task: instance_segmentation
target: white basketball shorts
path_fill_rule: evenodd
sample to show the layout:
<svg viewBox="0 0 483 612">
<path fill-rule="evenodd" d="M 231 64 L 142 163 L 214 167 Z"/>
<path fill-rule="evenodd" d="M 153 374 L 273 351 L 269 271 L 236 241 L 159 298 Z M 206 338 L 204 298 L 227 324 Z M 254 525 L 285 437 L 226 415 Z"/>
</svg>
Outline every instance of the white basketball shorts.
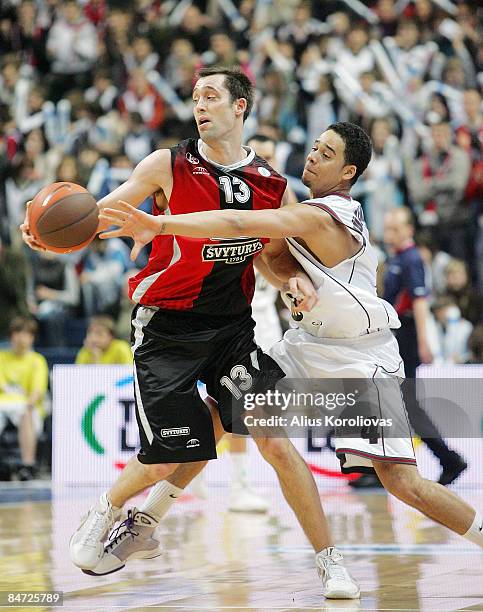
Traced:
<svg viewBox="0 0 483 612">
<path fill-rule="evenodd" d="M 372 388 L 384 387 L 384 392 L 379 397 L 378 411 L 382 419 L 391 419 L 398 437 L 385 437 L 382 431 L 377 440 L 355 437 L 339 437 L 341 432 L 336 429 L 335 445 L 342 472 L 373 472 L 372 461 L 380 461 L 416 465 L 411 431 L 399 384 L 404 375 L 404 367 L 399 352 L 397 342 L 390 330 L 384 330 L 354 339 L 339 339 L 317 338 L 300 329 L 291 329 L 286 332 L 283 339 L 271 347 L 268 353 L 286 373 L 287 378 L 300 379 L 366 379 Z"/>
</svg>

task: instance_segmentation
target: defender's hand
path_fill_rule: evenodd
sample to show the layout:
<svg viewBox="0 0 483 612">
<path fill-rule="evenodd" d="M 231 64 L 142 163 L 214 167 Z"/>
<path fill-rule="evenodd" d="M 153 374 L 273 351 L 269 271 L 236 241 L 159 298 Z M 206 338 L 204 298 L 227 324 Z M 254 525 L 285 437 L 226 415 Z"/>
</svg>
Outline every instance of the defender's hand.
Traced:
<svg viewBox="0 0 483 612">
<path fill-rule="evenodd" d="M 28 217 L 28 212 L 32 202 L 31 200 L 26 203 L 26 210 L 25 217 L 23 223 L 19 226 L 22 234 L 22 239 L 28 246 L 34 250 L 41 251 L 47 251 L 41 244 L 37 242 L 30 232 Z"/>
<path fill-rule="evenodd" d="M 144 246 L 152 241 L 160 232 L 161 225 L 158 217 L 146 213 L 134 207 L 123 201 L 118 201 L 119 209 L 104 208 L 100 213 L 99 218 L 102 223 L 119 226 L 120 229 L 102 232 L 99 236 L 102 239 L 124 236 L 131 237 L 134 241 L 134 245 L 131 251 L 131 260 L 135 260 Z"/>
<path fill-rule="evenodd" d="M 291 277 L 288 282 L 288 290 L 294 299 L 295 301 L 292 310 L 292 314 L 299 312 L 309 312 L 316 304 L 318 300 L 317 292 L 310 279 L 305 273 L 298 273 L 296 277 Z"/>
</svg>

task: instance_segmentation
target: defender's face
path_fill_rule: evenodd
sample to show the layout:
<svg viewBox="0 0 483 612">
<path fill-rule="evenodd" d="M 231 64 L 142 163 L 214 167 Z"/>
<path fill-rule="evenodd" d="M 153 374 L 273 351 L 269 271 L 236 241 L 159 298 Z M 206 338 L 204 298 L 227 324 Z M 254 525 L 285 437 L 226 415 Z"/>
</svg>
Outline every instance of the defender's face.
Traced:
<svg viewBox="0 0 483 612">
<path fill-rule="evenodd" d="M 340 135 L 330 129 L 320 135 L 318 139 L 315 141 L 311 151 L 307 157 L 302 176 L 302 181 L 311 191 L 315 196 L 319 193 L 324 193 L 333 189 L 345 180 L 350 180 L 354 175 L 356 171 L 356 166 L 345 164 L 345 144 Z"/>
<path fill-rule="evenodd" d="M 200 136 L 203 141 L 209 142 L 217 139 L 223 134 L 231 130 L 236 124 L 238 117 L 243 116 L 244 107 L 240 112 L 242 99 L 232 102 L 229 91 L 224 84 L 226 75 L 220 74 L 200 78 L 193 89 L 194 115 Z"/>
</svg>

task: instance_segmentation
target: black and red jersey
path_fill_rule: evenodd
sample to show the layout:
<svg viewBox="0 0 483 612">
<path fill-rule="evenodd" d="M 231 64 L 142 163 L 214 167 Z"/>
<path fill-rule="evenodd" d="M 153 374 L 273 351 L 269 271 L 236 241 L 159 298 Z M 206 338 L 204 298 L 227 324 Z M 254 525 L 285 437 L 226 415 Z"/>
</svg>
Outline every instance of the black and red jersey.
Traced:
<svg viewBox="0 0 483 612">
<path fill-rule="evenodd" d="M 131 299 L 136 303 L 168 309 L 213 315 L 217 314 L 229 316 L 242 314 L 247 311 L 252 300 L 254 289 L 253 259 L 263 248 L 266 238 L 215 238 L 202 239 L 179 236 L 161 235 L 153 240 L 150 258 L 145 268 L 129 281 Z M 173 215 L 201 211 L 227 209 L 249 210 L 274 209 L 280 206 L 287 181 L 252 150 L 248 148 L 248 157 L 230 166 L 223 166 L 210 161 L 204 154 L 201 140 L 188 139 L 171 148 L 173 187 L 167 210 L 162 212 L 153 203 L 153 214 Z"/>
</svg>

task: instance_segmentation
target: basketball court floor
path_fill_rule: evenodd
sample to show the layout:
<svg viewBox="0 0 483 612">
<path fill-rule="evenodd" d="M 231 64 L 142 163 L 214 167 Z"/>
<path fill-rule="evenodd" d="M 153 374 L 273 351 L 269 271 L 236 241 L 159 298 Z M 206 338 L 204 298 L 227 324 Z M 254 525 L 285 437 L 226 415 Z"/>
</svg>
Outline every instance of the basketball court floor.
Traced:
<svg viewBox="0 0 483 612">
<path fill-rule="evenodd" d="M 110 576 L 95 578 L 83 574 L 69 562 L 68 541 L 80 518 L 102 489 L 74 487 L 54 490 L 51 498 L 48 483 L 37 483 L 27 488 L 21 483 L 4 483 L 0 488 L 0 576 L 0 590 L 54 590 L 64 592 L 63 610 L 100 612 L 115 610 L 135 612 L 156 610 L 263 611 L 325 610 L 350 611 L 362 610 L 401 611 L 483 611 L 483 555 L 479 548 L 431 522 L 381 491 L 355 492 L 344 484 L 333 485 L 322 480 L 317 484 L 335 536 L 346 557 L 347 564 L 362 586 L 361 602 L 324 600 L 309 546 L 276 487 L 257 490 L 271 499 L 272 509 L 268 515 L 238 514 L 226 511 L 228 487 L 210 485 L 208 501 L 186 494 L 173 508 L 158 531 L 165 553 L 156 559 L 133 561 L 123 570 Z M 454 489 L 479 509 L 483 508 L 483 490 L 463 486 Z M 54 610 L 59 608 L 42 607 L 36 610 Z"/>
</svg>

